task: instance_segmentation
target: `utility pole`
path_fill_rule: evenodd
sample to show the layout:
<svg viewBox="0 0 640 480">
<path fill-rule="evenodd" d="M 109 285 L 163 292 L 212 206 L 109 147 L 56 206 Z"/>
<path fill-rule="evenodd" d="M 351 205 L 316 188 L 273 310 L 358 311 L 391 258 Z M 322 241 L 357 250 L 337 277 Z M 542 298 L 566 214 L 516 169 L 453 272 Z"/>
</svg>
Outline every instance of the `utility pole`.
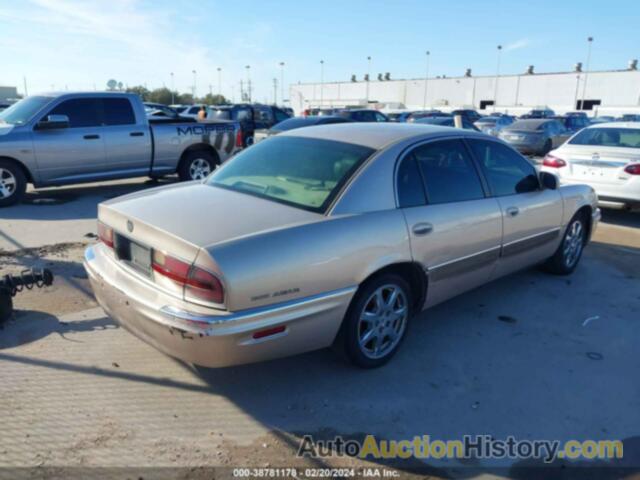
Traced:
<svg viewBox="0 0 640 480">
<path fill-rule="evenodd" d="M 588 37 L 587 42 L 588 40 L 588 51 L 584 82 L 583 84 L 583 88 L 581 106 L 580 110 L 585 110 L 585 106 L 586 90 L 589 71 L 590 66 L 591 48 L 593 40 L 593 37 Z"/>
<path fill-rule="evenodd" d="M 277 78 L 273 78 L 273 89 L 274 87 L 273 96 L 274 99 L 272 104 L 277 105 L 277 90 L 278 82 Z"/>
<path fill-rule="evenodd" d="M 222 96 L 221 89 L 221 67 L 219 67 L 217 68 L 218 76 L 218 94 L 220 98 Z"/>
<path fill-rule="evenodd" d="M 244 88 L 243 80 L 240 80 L 240 101 L 241 103 L 245 101 Z"/>
<path fill-rule="evenodd" d="M 26 98 L 28 95 L 27 83 L 26 76 L 23 76 L 24 92 L 25 92 L 24 95 Z"/>
<path fill-rule="evenodd" d="M 493 110 L 495 113 L 496 109 L 497 102 L 498 84 L 500 72 L 500 65 L 501 55 L 502 45 L 498 45 L 497 48 L 498 53 L 497 56 L 497 65 L 496 76 L 494 84 L 494 95 Z"/>
<path fill-rule="evenodd" d="M 170 72 L 171 82 L 171 100 L 172 104 L 175 104 L 175 97 L 174 76 L 174 72 Z"/>
<path fill-rule="evenodd" d="M 367 56 L 368 65 L 367 68 L 367 74 L 366 93 L 366 97 L 367 105 L 368 107 L 369 99 L 369 89 L 371 65 L 371 56 Z"/>
<path fill-rule="evenodd" d="M 193 94 L 193 99 L 195 102 L 196 94 L 196 87 L 197 73 L 195 69 L 193 71 L 192 69 L 193 77 L 193 88 L 192 86 Z"/>
<path fill-rule="evenodd" d="M 246 65 L 245 67 L 247 72 L 248 98 L 248 102 L 251 103 L 252 96 L 251 93 L 251 89 L 250 70 L 250 65 Z"/>
<path fill-rule="evenodd" d="M 321 69 L 321 73 L 320 98 L 320 106 L 323 106 L 323 100 L 324 80 L 324 60 L 320 60 Z"/>
<path fill-rule="evenodd" d="M 280 68 L 280 76 L 281 94 L 281 98 L 282 106 L 286 105 L 285 104 L 284 89 L 284 69 L 285 63 L 283 62 L 279 62 Z"/>
<path fill-rule="evenodd" d="M 430 52 L 428 49 L 426 52 L 426 64 L 425 85 L 424 91 L 423 106 L 423 110 L 426 110 L 427 97 L 428 87 L 429 65 L 430 56 Z"/>
</svg>

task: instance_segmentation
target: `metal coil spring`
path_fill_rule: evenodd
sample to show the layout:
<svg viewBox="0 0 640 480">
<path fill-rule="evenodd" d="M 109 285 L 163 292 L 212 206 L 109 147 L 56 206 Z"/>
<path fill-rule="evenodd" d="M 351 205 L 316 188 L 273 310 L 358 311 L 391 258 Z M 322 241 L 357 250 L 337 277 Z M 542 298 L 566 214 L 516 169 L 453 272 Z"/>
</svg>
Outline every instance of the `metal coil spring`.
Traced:
<svg viewBox="0 0 640 480">
<path fill-rule="evenodd" d="M 8 290 L 13 297 L 24 290 L 32 290 L 34 287 L 41 288 L 52 284 L 53 277 L 52 273 L 47 269 L 26 269 L 15 275 L 5 275 L 0 282 L 0 287 Z"/>
</svg>

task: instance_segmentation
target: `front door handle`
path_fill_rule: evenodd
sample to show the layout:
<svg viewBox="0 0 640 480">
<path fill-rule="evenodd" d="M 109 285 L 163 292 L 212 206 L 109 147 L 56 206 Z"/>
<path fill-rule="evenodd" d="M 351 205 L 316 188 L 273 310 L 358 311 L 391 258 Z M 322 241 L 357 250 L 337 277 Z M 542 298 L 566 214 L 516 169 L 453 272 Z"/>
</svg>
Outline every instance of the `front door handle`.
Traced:
<svg viewBox="0 0 640 480">
<path fill-rule="evenodd" d="M 418 224 L 413 225 L 412 230 L 414 234 L 420 236 L 428 234 L 433 231 L 433 225 L 429 223 L 418 223 Z"/>
<path fill-rule="evenodd" d="M 100 137 L 99 135 L 95 134 L 87 134 L 89 135 L 84 135 L 83 139 L 84 138 L 86 140 L 90 140 L 99 139 Z"/>
<path fill-rule="evenodd" d="M 516 207 L 510 207 L 506 209 L 507 214 L 512 217 L 514 217 L 518 215 L 519 213 L 519 209 Z"/>
<path fill-rule="evenodd" d="M 138 131 L 136 132 L 132 132 L 131 131 L 130 136 L 135 137 L 139 137 L 144 136 L 144 132 L 140 132 Z"/>
</svg>

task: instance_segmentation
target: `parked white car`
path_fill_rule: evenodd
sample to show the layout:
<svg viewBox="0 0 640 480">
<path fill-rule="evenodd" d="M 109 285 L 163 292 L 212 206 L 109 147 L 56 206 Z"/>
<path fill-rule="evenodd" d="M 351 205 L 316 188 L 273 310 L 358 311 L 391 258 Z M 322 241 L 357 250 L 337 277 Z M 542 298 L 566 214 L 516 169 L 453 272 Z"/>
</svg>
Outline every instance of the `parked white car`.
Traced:
<svg viewBox="0 0 640 480">
<path fill-rule="evenodd" d="M 542 170 L 558 174 L 561 184 L 588 184 L 597 192 L 600 206 L 633 208 L 640 206 L 640 122 L 616 122 L 594 125 L 581 130 L 560 147 L 552 151 L 544 158 Z"/>
</svg>

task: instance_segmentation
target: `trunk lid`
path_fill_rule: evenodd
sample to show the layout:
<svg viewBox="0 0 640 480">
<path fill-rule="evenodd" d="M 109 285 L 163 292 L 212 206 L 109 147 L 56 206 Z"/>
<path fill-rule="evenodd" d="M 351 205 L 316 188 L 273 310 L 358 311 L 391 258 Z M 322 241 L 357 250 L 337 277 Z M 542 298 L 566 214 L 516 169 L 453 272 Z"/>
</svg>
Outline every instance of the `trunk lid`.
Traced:
<svg viewBox="0 0 640 480">
<path fill-rule="evenodd" d="M 634 148 L 602 147 L 587 145 L 583 146 L 573 145 L 566 145 L 557 151 L 557 156 L 567 162 L 568 169 L 562 176 L 575 180 L 599 183 L 622 184 L 631 177 L 623 169 L 628 165 L 634 163 L 640 163 L 640 151 Z"/>
</svg>

